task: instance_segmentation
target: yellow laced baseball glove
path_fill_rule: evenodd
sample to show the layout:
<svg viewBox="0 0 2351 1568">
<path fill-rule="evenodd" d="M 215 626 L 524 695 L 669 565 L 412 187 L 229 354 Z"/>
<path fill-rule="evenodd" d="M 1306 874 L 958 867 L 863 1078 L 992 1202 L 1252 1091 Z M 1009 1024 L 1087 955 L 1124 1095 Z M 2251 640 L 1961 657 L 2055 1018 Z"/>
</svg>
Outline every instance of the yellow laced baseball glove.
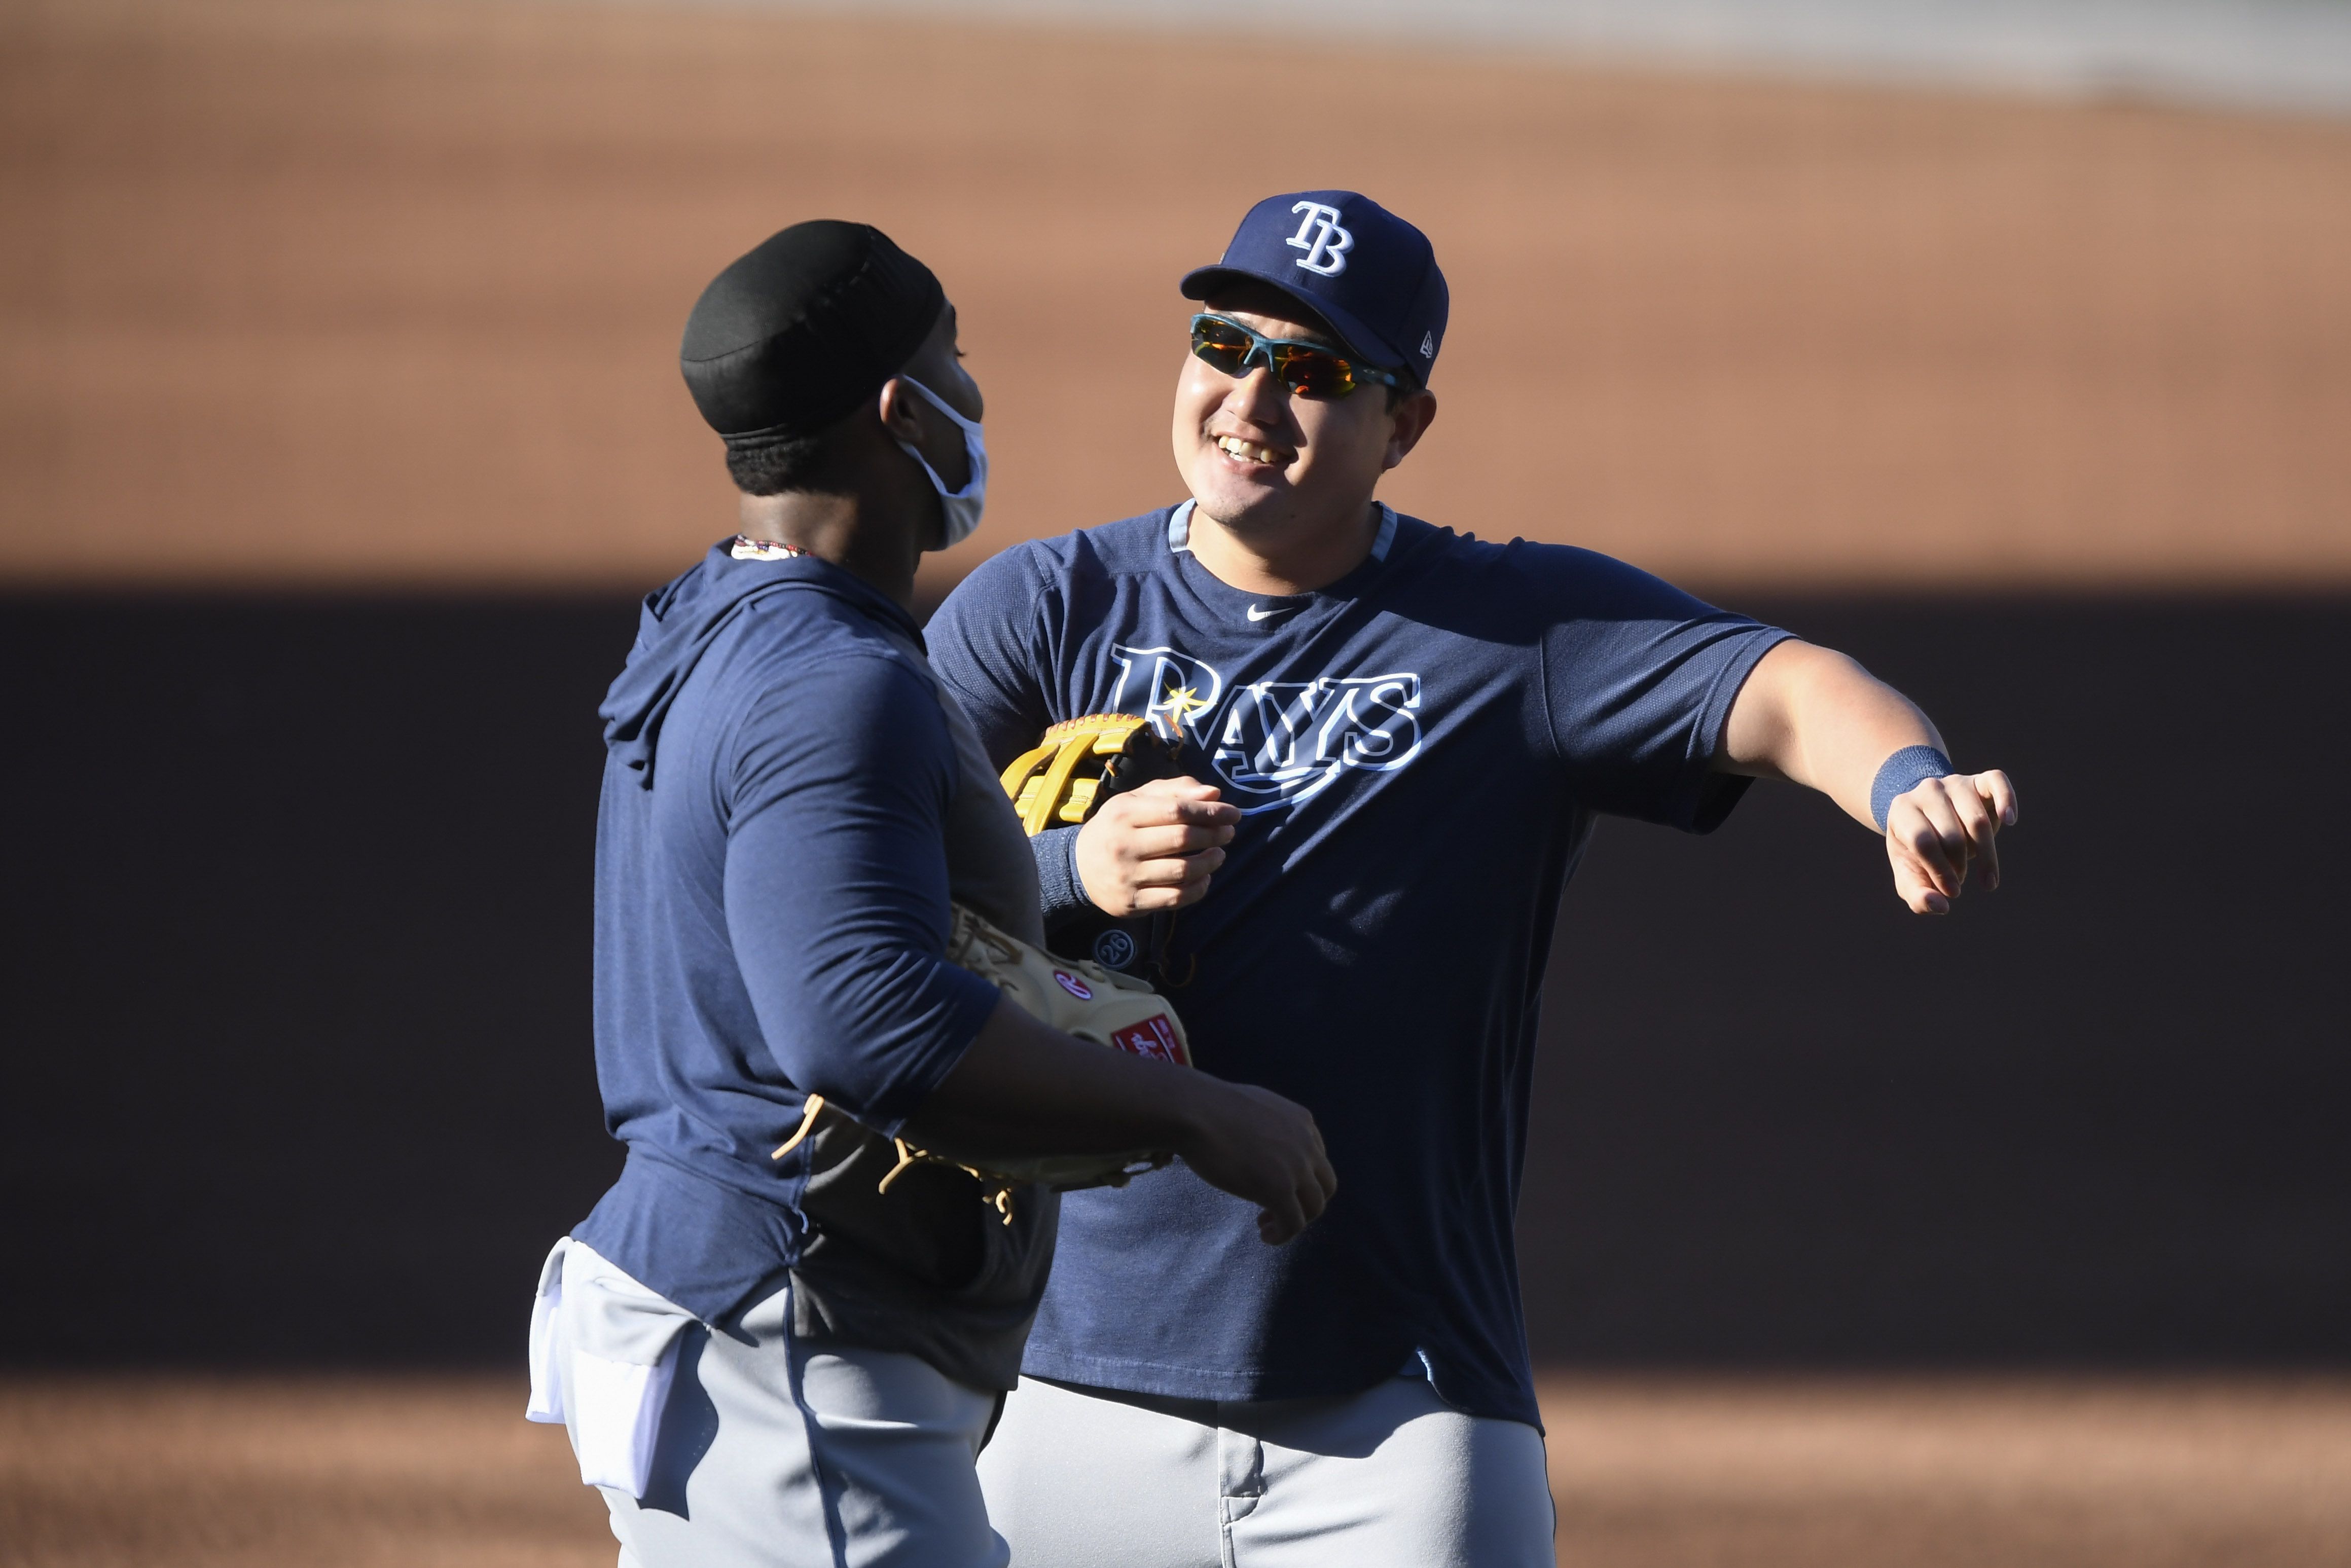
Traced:
<svg viewBox="0 0 2351 1568">
<path fill-rule="evenodd" d="M 1087 715 L 1053 725 L 1045 731 L 1040 744 L 1015 759 L 1004 771 L 1000 780 L 1027 832 L 1032 836 L 1049 827 L 1082 824 L 1102 800 L 1155 779 L 1178 776 L 1177 750 L 1135 715 L 1109 713 Z"/>
</svg>

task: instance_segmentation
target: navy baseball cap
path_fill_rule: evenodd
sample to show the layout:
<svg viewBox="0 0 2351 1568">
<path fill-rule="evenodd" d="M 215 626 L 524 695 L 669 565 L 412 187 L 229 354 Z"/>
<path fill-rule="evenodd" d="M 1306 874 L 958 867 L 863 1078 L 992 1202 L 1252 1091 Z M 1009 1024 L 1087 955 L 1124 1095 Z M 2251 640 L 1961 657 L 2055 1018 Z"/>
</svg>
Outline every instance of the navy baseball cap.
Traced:
<svg viewBox="0 0 2351 1568">
<path fill-rule="evenodd" d="M 1288 193 L 1262 200 L 1246 214 L 1218 264 L 1191 270 L 1179 285 L 1184 297 L 1201 301 L 1235 279 L 1247 278 L 1270 285 L 1297 299 L 1332 329 L 1351 352 L 1378 368 L 1401 371 L 1425 385 L 1443 340 L 1450 296 L 1428 238 L 1416 227 L 1356 192 L 1327 190 Z"/>
</svg>

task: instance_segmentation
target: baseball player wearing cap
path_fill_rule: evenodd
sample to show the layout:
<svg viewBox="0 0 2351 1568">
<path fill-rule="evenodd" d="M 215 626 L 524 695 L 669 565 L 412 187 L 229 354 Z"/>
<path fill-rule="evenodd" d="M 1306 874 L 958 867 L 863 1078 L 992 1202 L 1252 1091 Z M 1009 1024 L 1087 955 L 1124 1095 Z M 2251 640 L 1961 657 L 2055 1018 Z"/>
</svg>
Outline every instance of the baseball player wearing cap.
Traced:
<svg viewBox="0 0 2351 1568">
<path fill-rule="evenodd" d="M 532 1323 L 532 1418 L 566 1424 L 586 1480 L 604 1492 L 624 1568 L 754 1568 L 844 1563 L 977 1568 L 1006 1561 L 975 1479 L 974 1456 L 1016 1368 L 1054 1246 L 1054 1195 L 1021 1186 L 1003 1219 L 961 1168 L 899 1163 L 890 1139 L 1015 1155 L 1172 1149 L 1209 1182 L 1259 1207 L 1265 1240 L 1284 1241 L 1320 1212 L 1332 1184 L 1310 1116 L 1275 1096 L 1085 1044 L 1046 1027 L 945 955 L 952 901 L 1026 941 L 1043 937 L 1031 852 L 970 727 L 939 691 L 908 608 L 916 562 L 977 525 L 987 476 L 978 389 L 958 362 L 955 314 L 931 271 L 866 225 L 814 222 L 783 231 L 726 269 L 697 302 L 684 338 L 684 372 L 740 487 L 739 533 L 646 601 L 637 643 L 602 708 L 608 751 L 598 834 L 594 1010 L 598 1072 L 611 1129 L 630 1151 L 618 1182 L 547 1260 Z"/>
<path fill-rule="evenodd" d="M 1100 709 L 1142 714 L 1183 745 L 1190 776 L 1115 798 L 1087 823 L 1035 839 L 1050 929 L 1096 934 L 1097 953 L 1149 955 L 1144 922 L 1180 906 L 1164 956 L 1204 1068 L 1270 1087 L 1314 1111 L 1343 1185 L 1322 1221 L 1289 1249 L 1252 1247 L 1247 1207 L 1185 1174 L 1118 1198 L 1074 1194 L 1020 1382 L 980 1466 L 990 1512 L 1020 1568 L 1174 1568 L 1551 1563 L 1553 1525 L 1511 1241 L 1537 1009 L 1559 894 L 1602 812 L 1709 831 L 1759 775 L 1807 784 L 1884 833 L 1896 892 L 1917 912 L 1947 910 L 1973 869 L 1996 883 L 1995 834 L 2016 803 L 2001 773 L 1956 774 L 1925 716 L 1848 659 L 1700 601 L 1625 564 L 1573 548 L 1483 540 L 1394 512 L 1374 492 L 1431 426 L 1448 293 L 1426 238 L 1359 193 L 1318 190 L 1271 197 L 1248 213 L 1220 263 L 1186 277 L 1183 294 L 1202 303 L 1176 391 L 1173 448 L 1190 498 L 1136 517 L 1004 552 L 971 574 L 929 625 L 933 659 L 1000 764 L 1055 721 Z"/>
</svg>

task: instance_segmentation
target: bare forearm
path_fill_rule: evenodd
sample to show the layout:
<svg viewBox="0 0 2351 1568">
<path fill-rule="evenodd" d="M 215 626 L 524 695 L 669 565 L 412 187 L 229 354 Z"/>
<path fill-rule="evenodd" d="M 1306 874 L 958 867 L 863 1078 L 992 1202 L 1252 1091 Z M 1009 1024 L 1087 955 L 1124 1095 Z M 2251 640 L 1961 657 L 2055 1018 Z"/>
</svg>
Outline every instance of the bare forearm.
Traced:
<svg viewBox="0 0 2351 1568">
<path fill-rule="evenodd" d="M 1102 1154 L 1143 1150 L 1173 1152 L 1210 1185 L 1259 1207 L 1259 1236 L 1271 1244 L 1286 1243 L 1322 1212 L 1338 1185 L 1311 1113 L 1268 1090 L 1087 1044 L 1049 1029 L 1008 998 L 1001 1000 L 977 1039 L 904 1128 L 910 1140 L 934 1149 L 1011 1156 Z"/>
<path fill-rule="evenodd" d="M 1880 768 L 1891 755 L 1913 745 L 1945 749 L 1939 733 L 1917 706 L 1840 653 L 1792 640 L 1771 650 L 1752 671 L 1732 711 L 1717 768 L 1722 771 L 1787 780 L 1822 791 L 1856 821 L 1876 830 L 1871 789 Z"/>
<path fill-rule="evenodd" d="M 1733 706 L 1716 769 L 1787 779 L 1824 792 L 1857 821 L 1883 832 L 1898 896 L 1917 914 L 1945 914 L 1976 870 L 1988 888 L 2000 884 L 1997 833 L 2018 819 L 2013 783 L 1998 768 L 1969 775 L 1952 771 L 1940 735 L 1915 705 L 1842 654 L 1792 640 L 1775 647 L 1758 663 Z M 1912 747 L 1929 747 L 1934 755 L 1896 756 Z"/>
<path fill-rule="evenodd" d="M 1068 1038 L 1050 1029 L 1008 998 L 1000 1001 L 967 1053 L 907 1123 L 907 1134 L 914 1142 L 946 1148 L 985 1149 L 1008 1155 L 1086 1155 L 1137 1148 L 1178 1149 L 1190 1133 L 1200 1085 L 1193 1073 Z"/>
</svg>

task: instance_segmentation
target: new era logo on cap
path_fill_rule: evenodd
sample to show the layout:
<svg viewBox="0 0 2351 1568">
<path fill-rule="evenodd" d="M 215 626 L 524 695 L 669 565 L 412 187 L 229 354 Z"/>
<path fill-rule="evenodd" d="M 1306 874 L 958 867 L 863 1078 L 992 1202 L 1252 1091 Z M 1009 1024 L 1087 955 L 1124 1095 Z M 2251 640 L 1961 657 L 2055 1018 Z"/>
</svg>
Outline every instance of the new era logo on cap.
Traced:
<svg viewBox="0 0 2351 1568">
<path fill-rule="evenodd" d="M 1430 242 L 1418 229 L 1356 192 L 1309 191 L 1275 195 L 1257 204 L 1243 219 L 1218 264 L 1193 270 L 1181 283 L 1185 297 L 1202 301 L 1243 277 L 1271 285 L 1304 305 L 1307 318 L 1326 323 L 1355 357 L 1384 369 L 1403 371 L 1425 383 L 1441 345 L 1450 300 Z"/>
</svg>

